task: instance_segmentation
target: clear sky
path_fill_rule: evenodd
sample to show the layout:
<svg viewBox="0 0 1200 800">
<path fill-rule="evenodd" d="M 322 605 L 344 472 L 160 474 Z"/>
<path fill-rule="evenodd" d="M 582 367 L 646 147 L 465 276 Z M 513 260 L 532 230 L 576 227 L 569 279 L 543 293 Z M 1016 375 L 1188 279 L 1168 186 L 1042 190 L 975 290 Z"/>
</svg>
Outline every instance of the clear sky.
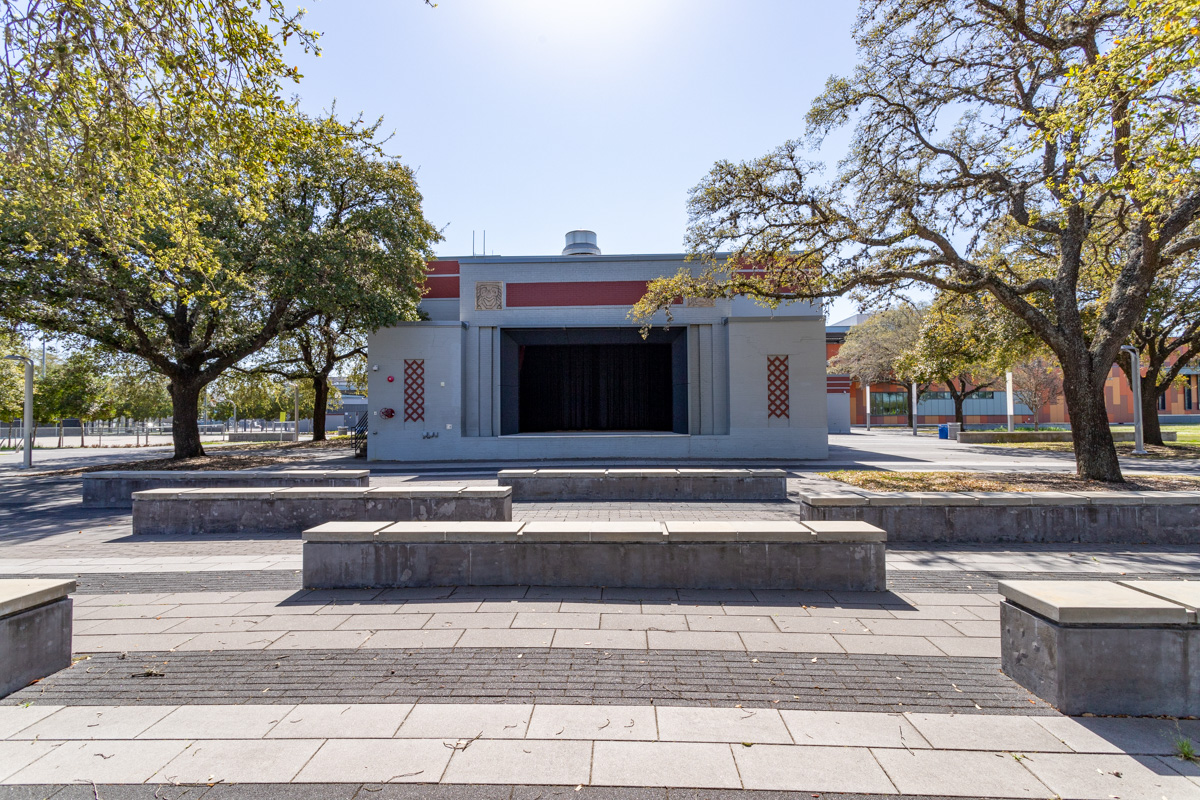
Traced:
<svg viewBox="0 0 1200 800">
<path fill-rule="evenodd" d="M 482 231 L 487 230 L 487 252 L 502 255 L 546 255 L 561 252 L 564 232 L 578 227 L 595 230 L 604 253 L 670 253 L 683 251 L 687 194 L 717 159 L 750 159 L 804 133 L 804 113 L 830 74 L 847 74 L 855 63 L 850 31 L 857 3 L 847 0 L 440 0 L 434 9 L 417 0 L 320 0 L 307 6 L 306 26 L 322 32 L 322 57 L 290 54 L 305 77 L 295 90 L 305 111 L 320 112 L 336 100 L 339 116 L 384 117 L 383 130 L 394 133 L 387 149 L 416 169 L 427 217 L 445 233 L 438 256 L 463 256 L 482 249 Z M 845 145 L 845 135 L 830 141 L 822 153 L 832 167 Z M 849 301 L 838 301 L 828 312 L 833 321 L 856 311 Z"/>
</svg>

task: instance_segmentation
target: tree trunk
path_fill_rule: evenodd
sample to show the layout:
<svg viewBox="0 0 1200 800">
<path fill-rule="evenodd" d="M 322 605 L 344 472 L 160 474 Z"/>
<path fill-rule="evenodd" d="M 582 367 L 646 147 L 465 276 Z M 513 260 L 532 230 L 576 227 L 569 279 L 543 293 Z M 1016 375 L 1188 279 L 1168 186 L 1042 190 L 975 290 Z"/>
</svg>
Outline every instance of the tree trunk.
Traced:
<svg viewBox="0 0 1200 800">
<path fill-rule="evenodd" d="M 199 427 L 199 414 L 200 396 L 204 385 L 196 379 L 190 380 L 172 378 L 168 388 L 172 399 L 172 431 L 174 447 L 174 459 L 178 460 L 196 457 L 205 455 L 201 442 Z"/>
<path fill-rule="evenodd" d="M 1143 439 L 1145 444 L 1163 445 L 1158 402 L 1160 396 L 1166 392 L 1167 388 L 1164 388 L 1161 393 L 1157 388 L 1157 375 L 1148 375 L 1142 381 L 1141 387 L 1142 393 L 1141 401 L 1142 405 L 1143 431 Z"/>
<path fill-rule="evenodd" d="M 312 378 L 314 391 L 314 402 L 312 420 L 312 441 L 326 441 L 326 412 L 329 393 L 328 381 L 324 375 Z"/>
<path fill-rule="evenodd" d="M 1092 370 L 1063 360 L 1063 392 L 1071 424 L 1073 446 L 1077 464 L 1077 474 L 1083 478 L 1108 482 L 1123 482 L 1108 416 L 1103 385 L 1108 373 L 1107 369 L 1098 375 Z"/>
</svg>

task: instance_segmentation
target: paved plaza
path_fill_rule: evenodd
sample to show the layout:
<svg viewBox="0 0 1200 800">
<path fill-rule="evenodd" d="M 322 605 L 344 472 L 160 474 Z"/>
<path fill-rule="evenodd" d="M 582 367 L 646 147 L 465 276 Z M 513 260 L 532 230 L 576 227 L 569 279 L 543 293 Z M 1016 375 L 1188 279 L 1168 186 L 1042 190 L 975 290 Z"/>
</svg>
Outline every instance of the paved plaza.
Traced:
<svg viewBox="0 0 1200 800">
<path fill-rule="evenodd" d="M 891 545 L 888 552 L 889 592 L 865 593 L 510 587 L 303 591 L 300 579 L 301 540 L 297 536 L 178 537 L 132 536 L 129 511 L 81 508 L 78 477 L 32 479 L 9 474 L 0 490 L 0 576 L 69 576 L 76 580 L 73 666 L 0 700 L 0 798 L 211 798 L 683 798 L 866 797 L 1200 798 L 1200 765 L 1176 757 L 1181 741 L 1200 747 L 1200 720 L 1064 717 L 1000 672 L 997 581 L 1009 577 L 1200 579 L 1200 553 L 1189 547 Z M 515 503 L 514 519 L 795 519 L 796 503 Z M 413 474 L 387 468 L 374 472 L 371 483 L 495 483 L 495 473 Z M 789 474 L 789 490 L 823 481 L 800 469 Z"/>
</svg>

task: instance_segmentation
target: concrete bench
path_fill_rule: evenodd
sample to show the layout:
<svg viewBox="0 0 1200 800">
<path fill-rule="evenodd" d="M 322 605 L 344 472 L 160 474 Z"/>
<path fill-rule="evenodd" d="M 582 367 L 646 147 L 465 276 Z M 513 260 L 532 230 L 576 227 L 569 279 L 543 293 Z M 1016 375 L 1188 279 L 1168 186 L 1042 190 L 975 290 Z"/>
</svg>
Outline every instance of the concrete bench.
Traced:
<svg viewBox="0 0 1200 800">
<path fill-rule="evenodd" d="M 847 485 L 843 492 L 799 492 L 801 520 L 860 520 L 887 530 L 892 542 L 935 542 L 980 543 L 1016 542 L 1143 544 L 1200 544 L 1200 491 L 946 492 L 872 492 Z"/>
<path fill-rule="evenodd" d="M 1073 442 L 1072 431 L 958 431 L 956 439 L 959 443 L 966 444 L 1010 443 Z M 1112 431 L 1113 442 L 1131 442 L 1135 440 L 1134 431 Z M 1174 432 L 1162 432 L 1163 441 L 1176 441 L 1178 435 Z"/>
<path fill-rule="evenodd" d="M 414 485 L 370 488 L 340 487 L 312 488 L 241 488 L 181 490 L 159 489 L 134 493 L 133 530 L 134 535 L 191 534 L 244 534 L 298 533 L 326 521 L 468 520 L 512 520 L 511 490 L 506 487 L 474 487 Z"/>
<path fill-rule="evenodd" d="M 369 470 L 323 470 L 294 469 L 290 470 L 234 470 L 208 471 L 132 470 L 85 473 L 83 477 L 83 503 L 84 507 L 129 508 L 133 505 L 132 495 L 136 492 L 157 489 L 178 489 L 252 487 L 369 487 Z"/>
<path fill-rule="evenodd" d="M 598 501 L 619 500 L 644 501 L 786 501 L 786 472 L 776 469 L 681 469 L 551 469 L 503 470 L 498 473 L 498 485 L 512 487 L 514 499 L 518 501 Z"/>
<path fill-rule="evenodd" d="M 1005 599 L 1001 606 L 1002 668 L 1006 674 L 1066 714 L 1190 716 L 1200 714 L 1200 627 L 1197 623 L 1197 608 L 1200 604 L 1200 582 L 1164 581 L 1001 581 L 998 589 Z"/>
<path fill-rule="evenodd" d="M 76 589 L 76 582 L 72 580 L 34 579 L 0 579 L 0 698 L 37 680 L 67 667 L 71 664 L 72 627 L 72 602 L 68 595 Z"/>
<path fill-rule="evenodd" d="M 788 521 L 705 522 L 593 521 L 476 522 L 444 521 L 380 523 L 327 523 L 304 531 L 303 578 L 305 588 L 337 588 L 472 585 L 518 585 L 728 589 L 732 588 L 849 591 L 885 591 L 886 532 L 864 523 L 801 523 Z"/>
</svg>

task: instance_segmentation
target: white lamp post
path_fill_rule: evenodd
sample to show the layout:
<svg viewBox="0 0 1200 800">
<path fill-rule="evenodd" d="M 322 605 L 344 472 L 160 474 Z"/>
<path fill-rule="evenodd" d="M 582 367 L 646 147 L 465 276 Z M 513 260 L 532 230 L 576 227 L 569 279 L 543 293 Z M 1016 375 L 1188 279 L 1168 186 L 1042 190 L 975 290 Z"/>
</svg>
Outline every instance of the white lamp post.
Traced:
<svg viewBox="0 0 1200 800">
<path fill-rule="evenodd" d="M 871 431 L 871 404 L 872 394 L 869 380 L 866 384 L 866 427 L 867 431 Z"/>
<path fill-rule="evenodd" d="M 299 442 L 299 401 L 298 384 L 293 384 L 294 404 L 294 422 L 293 442 Z"/>
<path fill-rule="evenodd" d="M 917 383 L 913 382 L 911 386 L 912 427 L 912 436 L 918 436 L 917 423 L 917 413 L 918 391 Z"/>
<path fill-rule="evenodd" d="M 1140 387 L 1140 361 L 1138 349 L 1134 346 L 1124 345 L 1121 349 L 1129 354 L 1131 361 L 1130 379 L 1133 398 L 1135 437 L 1135 447 L 1132 452 L 1136 455 L 1145 455 L 1143 429 L 1142 401 Z"/>
<path fill-rule="evenodd" d="M 33 360 L 27 357 L 18 355 L 10 355 L 3 357 L 7 360 L 20 361 L 24 363 L 24 391 L 23 452 L 23 468 L 28 469 L 32 467 L 32 437 L 33 415 L 33 394 L 34 364 Z"/>
<path fill-rule="evenodd" d="M 1009 370 L 1006 374 L 1006 391 L 1007 431 L 1011 433 L 1014 429 L 1015 408 L 1013 382 L 1013 374 Z"/>
</svg>

